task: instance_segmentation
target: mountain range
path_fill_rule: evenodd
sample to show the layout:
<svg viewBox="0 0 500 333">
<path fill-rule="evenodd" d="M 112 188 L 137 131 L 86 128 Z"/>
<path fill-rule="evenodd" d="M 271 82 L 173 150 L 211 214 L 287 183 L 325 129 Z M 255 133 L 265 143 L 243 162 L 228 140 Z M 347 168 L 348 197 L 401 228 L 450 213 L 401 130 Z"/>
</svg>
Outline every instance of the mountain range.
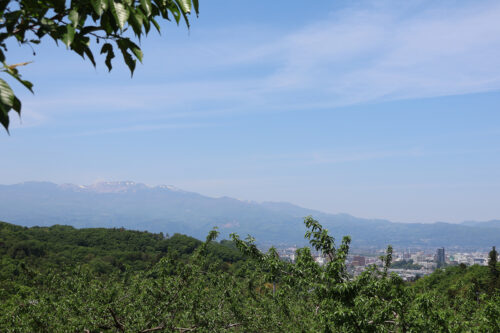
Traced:
<svg viewBox="0 0 500 333">
<path fill-rule="evenodd" d="M 378 248 L 390 244 L 396 247 L 411 248 L 433 248 L 443 246 L 450 248 L 487 249 L 494 245 L 500 245 L 500 220 L 481 222 L 468 221 L 458 224 L 440 222 L 432 223 L 396 223 L 386 220 L 357 218 L 347 214 L 329 214 L 282 202 L 249 202 L 226 197 L 214 198 L 183 190 L 167 185 L 153 187 L 129 181 L 116 182 L 102 182 L 87 186 L 68 184 L 59 185 L 47 182 L 28 182 L 12 185 L 0 185 L 0 220 L 25 226 L 47 226 L 57 224 L 65 224 L 77 227 L 123 227 L 129 229 L 168 233 L 183 233 L 202 239 L 216 225 L 224 238 L 230 233 L 235 232 L 243 236 L 250 234 L 262 244 L 292 244 L 305 245 L 303 217 L 311 215 L 322 223 L 339 242 L 343 235 L 351 235 L 353 246 L 361 248 Z"/>
</svg>

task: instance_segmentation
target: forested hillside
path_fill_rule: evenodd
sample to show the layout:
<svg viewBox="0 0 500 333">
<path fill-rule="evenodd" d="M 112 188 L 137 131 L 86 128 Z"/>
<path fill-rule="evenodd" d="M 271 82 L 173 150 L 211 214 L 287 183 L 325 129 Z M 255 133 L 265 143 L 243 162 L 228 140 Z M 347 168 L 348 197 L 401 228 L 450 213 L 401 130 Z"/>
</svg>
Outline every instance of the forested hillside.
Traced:
<svg viewBox="0 0 500 333">
<path fill-rule="evenodd" d="M 373 266 L 355 279 L 347 273 L 345 260 L 349 250 L 350 238 L 345 236 L 340 244 L 315 220 L 309 217 L 304 221 L 307 228 L 306 237 L 313 249 L 321 252 L 328 260 L 324 266 L 320 266 L 312 259 L 310 247 L 298 249 L 296 263 L 283 262 L 272 247 L 268 253 L 260 253 L 252 238 L 240 239 L 238 235 L 232 235 L 232 240 L 216 242 L 217 231 L 210 232 L 205 242 L 179 234 L 171 236 L 119 229 L 77 229 L 61 226 L 25 228 L 6 223 L 0 223 L 0 332 L 291 332 L 498 332 L 500 328 L 500 281 L 496 253 L 489 267 L 467 266 L 448 267 L 413 283 L 406 283 L 397 276 L 387 273 L 391 264 L 392 248 L 388 247 L 386 255 L 382 257 L 383 268 Z"/>
<path fill-rule="evenodd" d="M 120 229 L 93 228 L 83 229 L 76 229 L 70 226 L 57 225 L 49 227 L 34 227 L 28 228 L 0 222 L 0 253 L 2 257 L 2 267 L 1 274 L 11 274 L 11 270 L 20 263 L 28 267 L 46 272 L 54 269 L 59 270 L 63 267 L 68 269 L 83 265 L 88 267 L 95 273 L 107 274 L 116 271 L 124 272 L 141 271 L 149 268 L 167 254 L 172 257 L 184 259 L 203 243 L 195 238 L 180 234 L 168 235 Z M 221 261 L 225 265 L 239 261 L 243 258 L 232 242 L 223 240 L 221 243 L 213 242 L 208 246 L 208 256 Z"/>
</svg>

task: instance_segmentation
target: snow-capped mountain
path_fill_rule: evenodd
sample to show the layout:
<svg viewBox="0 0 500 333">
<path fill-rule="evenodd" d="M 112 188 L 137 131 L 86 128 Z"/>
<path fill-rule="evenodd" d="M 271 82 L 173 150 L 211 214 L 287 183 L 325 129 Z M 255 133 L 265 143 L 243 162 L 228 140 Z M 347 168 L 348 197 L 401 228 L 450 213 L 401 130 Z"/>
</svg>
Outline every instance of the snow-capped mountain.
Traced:
<svg viewBox="0 0 500 333">
<path fill-rule="evenodd" d="M 183 233 L 202 238 L 216 225 L 225 238 L 231 232 L 236 232 L 244 236 L 250 234 L 262 242 L 297 244 L 306 242 L 303 237 L 305 229 L 302 222 L 305 216 L 312 215 L 324 225 L 339 242 L 343 235 L 351 235 L 354 246 L 383 246 L 388 245 L 409 247 L 414 246 L 436 247 L 440 246 L 481 247 L 487 248 L 500 243 L 500 234 L 497 227 L 500 221 L 493 221 L 476 225 L 452 224 L 447 223 L 417 224 L 395 223 L 385 220 L 363 219 L 344 214 L 328 214 L 304 208 L 288 203 L 283 203 L 243 201 L 227 197 L 213 198 L 191 192 L 183 191 L 171 185 L 151 186 L 130 181 L 101 182 L 90 185 L 56 184 L 45 182 L 29 182 L 13 185 L 0 185 L 0 220 L 27 226 L 42 225 L 67 224 L 79 227 L 124 227 L 130 229 L 169 233 Z"/>
</svg>

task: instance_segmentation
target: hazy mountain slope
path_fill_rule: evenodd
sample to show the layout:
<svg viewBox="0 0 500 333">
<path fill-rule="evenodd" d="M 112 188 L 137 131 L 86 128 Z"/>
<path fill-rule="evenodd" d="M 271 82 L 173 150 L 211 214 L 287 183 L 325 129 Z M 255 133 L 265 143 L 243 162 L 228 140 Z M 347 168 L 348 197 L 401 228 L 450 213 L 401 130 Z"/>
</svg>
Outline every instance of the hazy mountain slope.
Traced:
<svg viewBox="0 0 500 333">
<path fill-rule="evenodd" d="M 500 220 L 492 220 L 488 221 L 481 222 L 473 221 L 466 221 L 461 224 L 463 225 L 475 227 L 490 228 L 495 228 L 500 229 Z"/>
<path fill-rule="evenodd" d="M 0 185 L 0 219 L 14 223 L 28 226 L 39 225 L 67 224 L 79 227 L 125 227 L 131 229 L 169 233 L 182 232 L 202 239 L 213 226 L 218 226 L 225 238 L 231 232 L 236 232 L 242 235 L 251 234 L 261 242 L 305 244 L 303 237 L 305 229 L 302 223 L 303 216 L 312 215 L 328 228 L 339 241 L 343 235 L 351 235 L 355 246 L 384 246 L 390 244 L 397 246 L 438 246 L 487 247 L 500 244 L 500 234 L 495 226 L 473 226 L 442 223 L 428 224 L 404 224 L 381 220 L 360 219 L 346 214 L 327 214 L 286 203 L 257 202 L 245 202 L 230 198 L 212 198 L 166 186 L 151 187 L 131 182 L 116 182 L 100 183 L 89 186 L 62 185 L 40 182 L 29 182 L 15 185 Z"/>
</svg>

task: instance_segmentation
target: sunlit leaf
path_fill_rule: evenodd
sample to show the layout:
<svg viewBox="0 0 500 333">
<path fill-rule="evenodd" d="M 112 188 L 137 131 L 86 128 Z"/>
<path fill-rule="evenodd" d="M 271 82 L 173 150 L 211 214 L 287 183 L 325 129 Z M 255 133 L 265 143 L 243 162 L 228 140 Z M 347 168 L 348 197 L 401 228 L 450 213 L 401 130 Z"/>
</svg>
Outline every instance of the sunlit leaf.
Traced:
<svg viewBox="0 0 500 333">
<path fill-rule="evenodd" d="M 69 47 L 72 43 L 74 39 L 75 35 L 75 29 L 73 26 L 69 25 L 66 26 L 67 31 L 66 32 L 62 37 L 61 39 L 66 46 Z"/>
<path fill-rule="evenodd" d="M 175 0 L 175 1 L 181 9 L 183 13 L 190 13 L 191 9 L 191 0 Z"/>
<path fill-rule="evenodd" d="M 12 109 L 14 102 L 15 97 L 14 93 L 8 83 L 2 79 L 0 79 L 0 103 Z"/>
<path fill-rule="evenodd" d="M 68 17 L 71 22 L 72 22 L 72 26 L 75 28 L 77 27 L 79 18 L 79 14 L 77 9 L 75 8 L 74 8 L 69 12 Z"/>
<path fill-rule="evenodd" d="M 120 29 L 124 30 L 123 29 L 129 17 L 130 13 L 128 9 L 121 3 L 110 1 L 111 5 L 112 5 L 111 9 L 114 17 Z"/>
</svg>

